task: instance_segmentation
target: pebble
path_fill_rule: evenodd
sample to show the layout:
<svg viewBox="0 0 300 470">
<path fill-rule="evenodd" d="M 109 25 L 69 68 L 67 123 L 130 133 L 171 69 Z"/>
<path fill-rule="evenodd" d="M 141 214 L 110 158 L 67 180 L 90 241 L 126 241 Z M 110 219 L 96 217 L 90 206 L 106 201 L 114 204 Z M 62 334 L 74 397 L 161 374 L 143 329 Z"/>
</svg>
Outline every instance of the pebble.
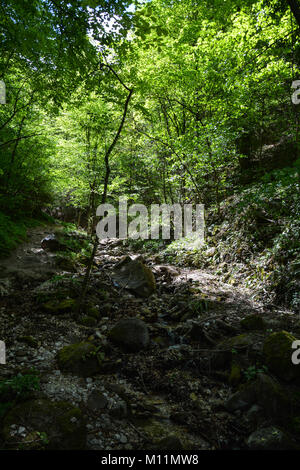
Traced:
<svg viewBox="0 0 300 470">
<path fill-rule="evenodd" d="M 125 444 L 129 441 L 128 440 L 126 436 L 122 434 L 121 436 L 120 434 L 119 441 L 124 444 Z"/>
</svg>

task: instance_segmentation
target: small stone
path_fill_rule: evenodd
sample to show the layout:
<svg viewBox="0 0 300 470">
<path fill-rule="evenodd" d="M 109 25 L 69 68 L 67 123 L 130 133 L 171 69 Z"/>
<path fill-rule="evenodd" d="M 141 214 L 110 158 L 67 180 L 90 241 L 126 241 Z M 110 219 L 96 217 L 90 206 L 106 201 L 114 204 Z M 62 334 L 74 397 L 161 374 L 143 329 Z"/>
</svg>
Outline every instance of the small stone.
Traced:
<svg viewBox="0 0 300 470">
<path fill-rule="evenodd" d="M 89 395 L 87 402 L 87 406 L 91 409 L 96 410 L 98 409 L 101 410 L 107 407 L 108 403 L 108 399 L 102 393 L 95 390 Z"/>
<path fill-rule="evenodd" d="M 171 435 L 162 439 L 156 444 L 157 450 L 171 450 L 175 451 L 181 450 L 183 449 L 183 445 L 180 439 L 177 437 L 173 435 Z"/>
</svg>

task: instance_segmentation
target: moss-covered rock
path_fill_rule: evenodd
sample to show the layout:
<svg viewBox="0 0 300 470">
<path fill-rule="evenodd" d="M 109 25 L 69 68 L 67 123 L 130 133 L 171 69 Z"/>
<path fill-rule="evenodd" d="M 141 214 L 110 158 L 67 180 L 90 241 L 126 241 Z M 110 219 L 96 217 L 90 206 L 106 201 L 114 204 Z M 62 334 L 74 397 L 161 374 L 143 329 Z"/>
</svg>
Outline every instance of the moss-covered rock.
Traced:
<svg viewBox="0 0 300 470">
<path fill-rule="evenodd" d="M 264 416 L 279 424 L 288 425 L 295 413 L 300 413 L 300 403 L 297 402 L 287 388 L 282 386 L 275 380 L 266 374 L 260 373 L 254 381 L 241 385 L 238 391 L 231 395 L 225 404 L 227 410 L 233 412 L 237 410 L 245 410 L 250 408 L 254 403 L 258 405 L 262 408 Z"/>
<path fill-rule="evenodd" d="M 91 327 L 95 326 L 97 324 L 97 320 L 94 317 L 90 316 L 85 316 L 81 318 L 80 323 L 80 324 L 84 326 Z"/>
<path fill-rule="evenodd" d="M 74 311 L 74 310 L 76 306 L 76 301 L 73 299 L 66 299 L 62 300 L 50 300 L 44 304 L 42 306 L 44 310 L 50 313 L 55 314 L 59 314 L 68 313 Z"/>
<path fill-rule="evenodd" d="M 116 344 L 122 347 L 125 351 L 132 352 L 136 352 L 143 349 L 147 347 L 149 343 L 149 334 L 147 325 L 142 320 L 135 318 L 128 318 L 120 321 L 115 325 L 109 333 L 109 338 Z"/>
<path fill-rule="evenodd" d="M 88 342 L 80 342 L 65 347 L 60 350 L 57 354 L 57 360 L 59 368 L 63 371 L 71 372 L 79 376 L 85 377 L 89 377 L 94 375 L 100 372 L 101 368 L 101 363 L 104 357 L 104 354 L 98 351 L 98 350 L 92 343 Z"/>
<path fill-rule="evenodd" d="M 281 429 L 274 426 L 269 426 L 264 428 L 261 428 L 254 432 L 249 436 L 247 440 L 247 444 L 250 450 L 295 450 L 296 448 L 295 443 L 287 433 Z"/>
<path fill-rule="evenodd" d="M 260 330 L 264 330 L 266 327 L 266 323 L 263 318 L 263 317 L 257 314 L 252 314 L 254 315 L 249 315 L 240 321 L 241 325 L 244 329 L 249 331 Z"/>
<path fill-rule="evenodd" d="M 181 441 L 178 437 L 174 435 L 170 435 L 165 437 L 157 442 L 155 446 L 155 450 L 170 450 L 177 451 L 182 450 L 184 449 L 183 445 Z"/>
<path fill-rule="evenodd" d="M 227 339 L 218 344 L 215 352 L 212 357 L 212 366 L 216 368 L 221 368 L 230 365 L 231 361 L 238 355 L 245 352 L 249 351 L 255 340 L 251 333 L 248 333 L 235 336 Z"/>
<path fill-rule="evenodd" d="M 62 270 L 67 272 L 71 272 L 73 273 L 77 272 L 77 269 L 74 261 L 68 256 L 65 256 L 61 255 L 56 257 L 56 265 Z"/>
<path fill-rule="evenodd" d="M 231 365 L 231 369 L 229 377 L 229 384 L 234 387 L 238 385 L 240 383 L 241 379 L 241 366 L 235 361 L 233 361 Z"/>
<path fill-rule="evenodd" d="M 17 339 L 18 341 L 27 345 L 33 348 L 38 348 L 40 343 L 39 342 L 37 339 L 31 336 L 19 336 Z"/>
<path fill-rule="evenodd" d="M 292 355 L 294 351 L 292 348 L 292 344 L 297 339 L 292 335 L 286 331 L 282 331 L 271 334 L 265 341 L 263 347 L 263 352 L 266 364 L 277 376 L 286 381 L 291 381 L 300 378 L 300 367 L 292 363 Z"/>
<path fill-rule="evenodd" d="M 87 316 L 95 318 L 97 321 L 100 317 L 100 313 L 98 308 L 94 306 L 88 306 L 86 310 L 86 314 Z"/>
<path fill-rule="evenodd" d="M 284 423 L 289 422 L 290 418 L 297 407 L 295 402 L 286 389 L 279 384 L 276 380 L 265 374 L 261 373 L 258 376 L 255 382 L 256 394 L 256 401 L 263 409 L 266 416 L 274 421 L 278 423 Z"/>
<path fill-rule="evenodd" d="M 8 412 L 4 419 L 1 433 L 7 447 L 14 449 L 48 449 L 77 450 L 85 448 L 86 440 L 86 429 L 84 420 L 81 411 L 68 402 L 55 402 L 45 399 L 38 399 L 24 402 L 16 406 Z"/>
</svg>

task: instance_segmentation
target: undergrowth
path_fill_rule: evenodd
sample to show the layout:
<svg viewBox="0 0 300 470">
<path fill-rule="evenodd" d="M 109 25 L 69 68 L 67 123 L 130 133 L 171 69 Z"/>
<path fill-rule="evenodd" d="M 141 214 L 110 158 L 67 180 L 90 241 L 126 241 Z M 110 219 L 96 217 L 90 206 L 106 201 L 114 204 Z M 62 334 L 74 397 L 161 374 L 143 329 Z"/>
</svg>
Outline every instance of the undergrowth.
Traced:
<svg viewBox="0 0 300 470">
<path fill-rule="evenodd" d="M 55 220 L 46 214 L 42 213 L 36 218 L 23 217 L 23 218 L 13 218 L 1 212 L 0 213 L 0 257 L 6 256 L 21 242 L 26 240 L 27 236 L 27 230 L 30 228 L 49 223 L 53 223 Z"/>
<path fill-rule="evenodd" d="M 280 304 L 286 305 L 296 311 L 300 311 L 300 236 L 299 177 L 300 161 L 297 161 L 294 167 L 274 171 L 265 175 L 256 183 L 233 195 L 222 202 L 219 216 L 208 214 L 205 242 L 199 249 L 192 249 L 183 239 L 172 242 L 163 252 L 166 261 L 201 268 L 213 269 L 216 274 L 220 275 L 224 282 L 253 289 L 259 298 L 263 297 Z"/>
</svg>

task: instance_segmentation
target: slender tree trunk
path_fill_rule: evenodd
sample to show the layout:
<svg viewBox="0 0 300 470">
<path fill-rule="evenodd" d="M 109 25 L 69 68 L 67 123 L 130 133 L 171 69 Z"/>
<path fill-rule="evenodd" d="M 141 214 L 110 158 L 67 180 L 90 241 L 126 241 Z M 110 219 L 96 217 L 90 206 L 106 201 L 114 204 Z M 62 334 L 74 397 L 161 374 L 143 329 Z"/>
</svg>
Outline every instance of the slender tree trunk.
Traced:
<svg viewBox="0 0 300 470">
<path fill-rule="evenodd" d="M 125 102 L 124 107 L 122 118 L 119 127 L 113 140 L 111 144 L 105 154 L 104 158 L 106 171 L 105 172 L 103 194 L 102 192 L 101 204 L 104 204 L 106 202 L 108 185 L 110 172 L 109 158 L 121 134 L 125 121 L 128 109 L 129 103 L 133 93 L 133 89 L 128 89 L 125 85 L 125 87 L 129 92 Z M 97 235 L 95 235 L 92 253 L 89 260 L 86 271 L 80 296 L 77 307 L 76 317 L 80 316 L 82 307 L 84 304 L 89 281 L 92 268 L 99 242 Z"/>
<path fill-rule="evenodd" d="M 14 166 L 15 158 L 17 152 L 17 148 L 19 143 L 22 130 L 26 116 L 24 116 L 21 121 L 19 127 L 16 140 L 15 141 L 11 156 L 8 172 L 6 181 L 7 187 L 9 184 L 12 172 L 13 166 Z"/>
</svg>

